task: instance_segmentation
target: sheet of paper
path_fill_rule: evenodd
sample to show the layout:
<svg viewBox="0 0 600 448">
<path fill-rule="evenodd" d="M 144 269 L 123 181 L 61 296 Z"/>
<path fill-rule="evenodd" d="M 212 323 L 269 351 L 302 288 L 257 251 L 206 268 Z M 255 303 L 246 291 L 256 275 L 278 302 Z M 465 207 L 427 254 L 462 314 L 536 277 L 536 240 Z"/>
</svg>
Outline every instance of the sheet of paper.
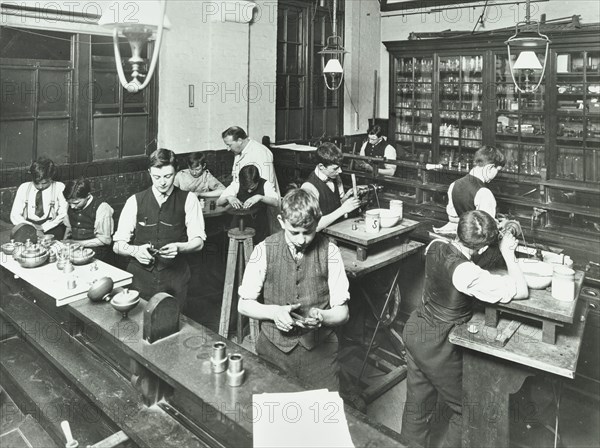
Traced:
<svg viewBox="0 0 600 448">
<path fill-rule="evenodd" d="M 269 393 L 253 395 L 253 433 L 254 447 L 261 448 L 271 447 L 275 448 L 294 447 L 354 447 L 349 431 L 344 409 L 343 401 L 337 392 L 329 392 L 324 389 L 294 393 Z"/>
</svg>

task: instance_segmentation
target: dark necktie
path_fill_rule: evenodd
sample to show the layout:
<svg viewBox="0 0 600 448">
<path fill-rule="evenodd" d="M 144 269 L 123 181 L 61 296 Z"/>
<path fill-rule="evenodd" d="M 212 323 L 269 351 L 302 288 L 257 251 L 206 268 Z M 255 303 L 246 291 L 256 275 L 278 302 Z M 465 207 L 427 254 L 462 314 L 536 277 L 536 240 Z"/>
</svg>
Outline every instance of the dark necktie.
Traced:
<svg viewBox="0 0 600 448">
<path fill-rule="evenodd" d="M 35 201 L 35 212 L 36 216 L 41 218 L 44 214 L 43 200 L 42 197 L 42 190 L 38 190 L 36 194 Z"/>
</svg>

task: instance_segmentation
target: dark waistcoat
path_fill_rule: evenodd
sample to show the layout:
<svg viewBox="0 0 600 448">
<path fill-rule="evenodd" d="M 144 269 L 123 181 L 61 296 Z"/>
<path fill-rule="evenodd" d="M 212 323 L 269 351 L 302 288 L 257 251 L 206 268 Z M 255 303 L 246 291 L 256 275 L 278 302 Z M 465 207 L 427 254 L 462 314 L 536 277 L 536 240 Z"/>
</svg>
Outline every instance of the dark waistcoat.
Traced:
<svg viewBox="0 0 600 448">
<path fill-rule="evenodd" d="M 159 206 L 151 188 L 136 194 L 137 212 L 135 234 L 132 244 L 137 245 L 152 243 L 155 248 L 159 249 L 168 243 L 188 241 L 185 222 L 185 204 L 188 193 L 175 187 L 166 202 Z M 158 259 L 156 263 L 148 266 L 142 265 L 146 270 L 152 270 L 155 265 L 160 270 L 173 264 L 173 260 L 165 261 Z"/>
<path fill-rule="evenodd" d="M 319 194 L 319 205 L 323 215 L 327 215 L 338 209 L 341 205 L 340 194 L 337 182 L 334 180 L 334 191 L 332 192 L 328 185 L 319 178 L 314 171 L 307 177 L 307 182 L 311 183 L 317 190 Z"/>
<path fill-rule="evenodd" d="M 368 142 L 367 143 L 365 149 L 365 156 L 374 157 L 385 157 L 385 149 L 388 145 L 387 140 L 383 138 L 378 144 L 374 145 Z M 380 168 L 385 165 L 383 163 L 379 163 Z"/>
<path fill-rule="evenodd" d="M 68 215 L 72 230 L 72 238 L 75 240 L 83 240 L 90 239 L 95 237 L 95 227 L 96 213 L 101 201 L 94 196 L 92 200 L 84 209 L 78 210 L 69 207 L 68 211 Z"/>
<path fill-rule="evenodd" d="M 475 205 L 474 200 L 477 193 L 481 188 L 485 188 L 485 182 L 470 174 L 468 174 L 462 178 L 455 181 L 452 193 L 452 202 L 459 218 L 464 212 L 475 210 Z"/>
<path fill-rule="evenodd" d="M 287 244 L 283 232 L 279 232 L 265 239 L 267 267 L 263 293 L 265 304 L 281 305 L 301 303 L 301 307 L 296 313 L 306 316 L 310 308 L 314 307 L 322 309 L 329 309 L 328 264 L 328 250 L 329 240 L 319 234 L 307 248 L 301 260 L 297 261 L 293 257 Z M 296 327 L 291 331 L 286 333 L 278 330 L 272 321 L 264 321 L 261 325 L 265 336 L 283 352 L 289 352 L 300 344 L 309 351 L 325 339 L 334 331 L 326 326 L 316 330 L 306 330 Z"/>
<path fill-rule="evenodd" d="M 458 291 L 452 284 L 452 277 L 456 268 L 461 264 L 469 261 L 459 249 L 451 243 L 443 241 L 434 241 L 428 248 L 426 257 L 425 276 L 425 285 L 422 302 L 419 306 L 418 313 L 431 324 L 441 321 L 448 323 L 462 323 L 468 321 L 472 314 L 473 298 Z"/>
<path fill-rule="evenodd" d="M 243 203 L 248 199 L 253 196 L 257 194 L 263 195 L 264 197 L 265 193 L 264 186 L 265 186 L 266 180 L 260 177 L 257 188 L 253 191 L 251 192 L 246 191 L 248 190 L 242 190 L 241 185 L 237 195 L 237 199 L 241 201 Z"/>
</svg>

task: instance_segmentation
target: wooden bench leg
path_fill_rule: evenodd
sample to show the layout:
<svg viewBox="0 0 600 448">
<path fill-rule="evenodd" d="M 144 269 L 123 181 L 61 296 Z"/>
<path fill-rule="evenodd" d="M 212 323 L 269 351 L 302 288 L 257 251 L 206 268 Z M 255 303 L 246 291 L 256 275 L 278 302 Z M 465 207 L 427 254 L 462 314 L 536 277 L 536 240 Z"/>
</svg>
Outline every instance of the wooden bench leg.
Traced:
<svg viewBox="0 0 600 448">
<path fill-rule="evenodd" d="M 556 342 L 556 326 L 554 323 L 544 320 L 542 323 L 542 342 L 554 345 Z"/>
<path fill-rule="evenodd" d="M 367 258 L 367 249 L 364 247 L 358 247 L 356 248 L 357 260 L 361 261 L 365 261 Z"/>
<path fill-rule="evenodd" d="M 489 327 L 496 328 L 498 324 L 499 317 L 499 313 L 497 309 L 491 306 L 486 306 L 485 311 L 485 325 Z"/>
<path fill-rule="evenodd" d="M 230 238 L 229 243 L 228 259 L 227 262 L 221 311 L 219 329 L 219 334 L 227 339 L 229 335 L 229 328 L 231 316 L 231 312 L 236 274 L 236 269 L 238 253 L 238 243 L 234 238 Z"/>
</svg>

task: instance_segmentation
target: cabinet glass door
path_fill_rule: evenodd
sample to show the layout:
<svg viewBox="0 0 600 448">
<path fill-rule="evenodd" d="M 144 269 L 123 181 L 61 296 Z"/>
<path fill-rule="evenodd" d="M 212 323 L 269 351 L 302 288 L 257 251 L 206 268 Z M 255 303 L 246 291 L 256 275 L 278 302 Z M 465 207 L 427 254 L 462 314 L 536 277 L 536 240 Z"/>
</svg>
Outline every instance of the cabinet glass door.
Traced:
<svg viewBox="0 0 600 448">
<path fill-rule="evenodd" d="M 503 151 L 506 157 L 505 172 L 526 175 L 539 176 L 546 163 L 545 151 L 546 143 L 545 108 L 545 84 L 544 80 L 536 91 L 531 93 L 522 93 L 517 90 L 512 79 L 507 55 L 495 55 L 496 109 L 496 129 L 495 140 L 497 147 Z"/>
<path fill-rule="evenodd" d="M 556 136 L 557 150 L 556 173 L 557 178 L 580 181 L 597 182 L 600 178 L 600 52 L 558 52 L 556 56 L 557 76 L 557 121 Z"/>
<path fill-rule="evenodd" d="M 432 106 L 433 58 L 420 58 L 406 57 L 396 59 L 396 88 L 394 109 L 395 113 L 395 140 L 405 152 L 413 155 L 430 148 L 432 135 Z"/>
<path fill-rule="evenodd" d="M 467 56 L 459 55 L 453 56 L 442 56 L 438 57 L 439 79 L 439 113 L 440 117 L 439 134 L 440 162 L 449 169 L 468 170 L 473 160 L 473 154 L 482 144 L 482 102 L 483 90 L 482 77 L 483 55 L 473 55 Z"/>
</svg>

